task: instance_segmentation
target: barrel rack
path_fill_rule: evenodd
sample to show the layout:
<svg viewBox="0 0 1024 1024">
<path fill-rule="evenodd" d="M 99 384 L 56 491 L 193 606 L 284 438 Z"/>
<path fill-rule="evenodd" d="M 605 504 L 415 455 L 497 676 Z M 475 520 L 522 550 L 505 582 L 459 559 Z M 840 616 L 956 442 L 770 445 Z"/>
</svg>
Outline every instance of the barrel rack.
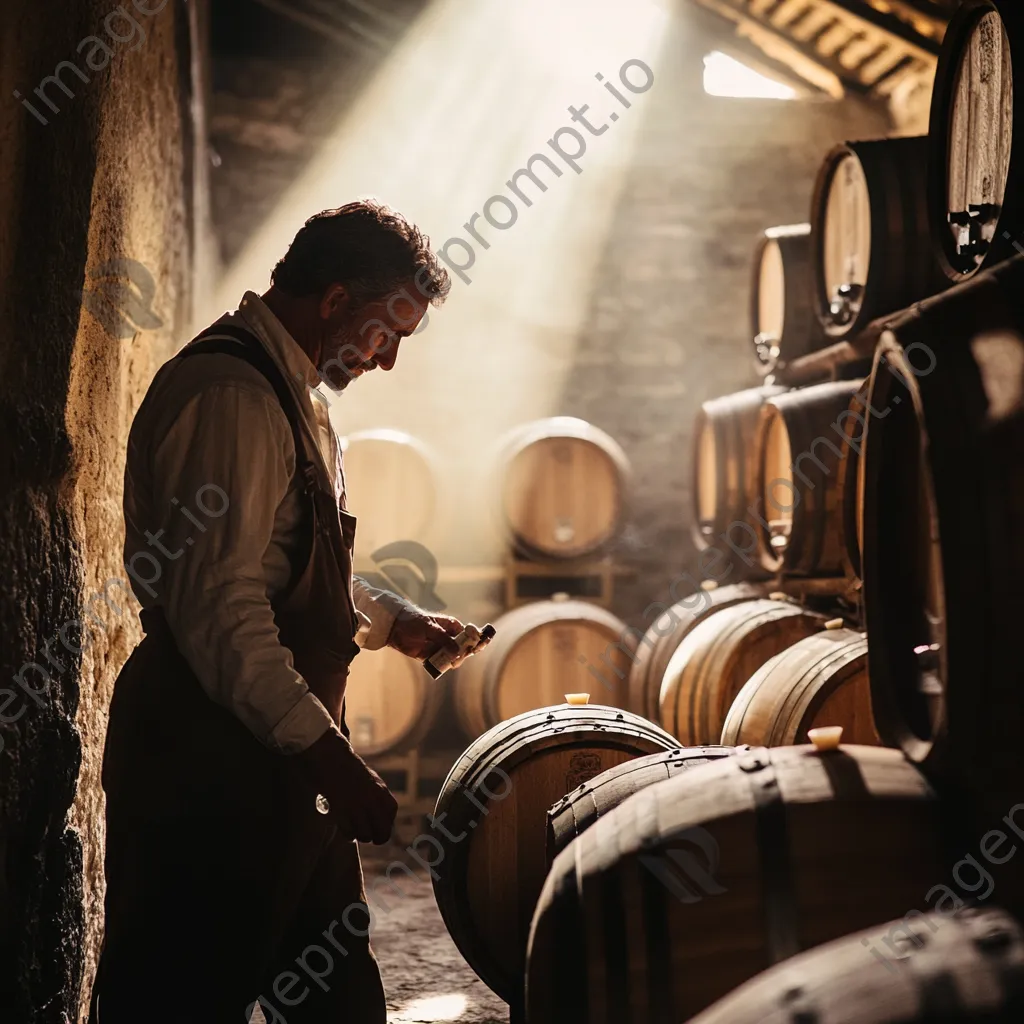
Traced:
<svg viewBox="0 0 1024 1024">
<path fill-rule="evenodd" d="M 414 748 L 406 753 L 380 755 L 372 758 L 372 766 L 388 785 L 398 804 L 395 835 L 398 843 L 409 844 L 423 829 L 425 816 L 433 813 L 438 795 L 451 768 L 462 754 L 462 749 L 425 750 Z"/>
<path fill-rule="evenodd" d="M 441 566 L 437 579 L 438 590 L 454 595 L 456 588 L 466 586 L 488 591 L 488 597 L 492 594 L 496 609 L 506 610 L 562 592 L 575 599 L 588 601 L 607 608 L 611 603 L 616 580 L 636 576 L 636 570 L 619 564 L 610 554 L 596 558 L 549 561 L 533 561 L 509 555 L 499 564 L 460 566 Z"/>
</svg>

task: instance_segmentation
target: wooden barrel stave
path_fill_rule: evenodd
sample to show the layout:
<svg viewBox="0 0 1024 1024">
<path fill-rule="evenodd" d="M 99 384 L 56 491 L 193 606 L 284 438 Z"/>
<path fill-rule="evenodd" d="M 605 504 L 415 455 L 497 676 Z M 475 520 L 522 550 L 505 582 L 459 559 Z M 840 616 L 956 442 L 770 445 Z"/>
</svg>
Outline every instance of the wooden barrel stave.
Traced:
<svg viewBox="0 0 1024 1024">
<path fill-rule="evenodd" d="M 783 370 L 789 361 L 811 352 L 824 345 L 824 336 L 811 301 L 811 224 L 798 224 L 773 227 L 764 231 L 755 248 L 751 294 L 751 326 L 755 355 L 755 369 L 764 376 Z"/>
<path fill-rule="evenodd" d="M 865 635 L 846 629 L 833 629 L 809 636 L 766 662 L 745 684 L 731 707 L 722 732 L 721 743 L 784 746 L 806 742 L 808 729 L 824 726 L 843 726 L 843 742 L 865 745 L 877 745 L 881 743 L 874 726 L 871 704 L 867 660 L 868 645 Z"/>
<path fill-rule="evenodd" d="M 623 449 L 608 433 L 579 418 L 560 416 L 531 422 L 514 429 L 502 446 L 501 514 L 505 529 L 518 550 L 529 557 L 548 559 L 569 559 L 598 554 L 616 538 L 624 521 L 630 466 Z"/>
<path fill-rule="evenodd" d="M 879 734 L 947 784 L 963 791 L 984 816 L 1001 816 L 1020 799 L 1024 762 L 1020 738 L 1024 731 L 1024 665 L 1012 641 L 1024 619 L 1024 552 L 1019 525 L 1024 519 L 1024 415 L 1022 411 L 1024 258 L 1018 257 L 983 273 L 897 320 L 879 346 L 871 381 L 872 418 L 865 448 L 864 584 L 872 694 Z"/>
<path fill-rule="evenodd" d="M 935 254 L 942 269 L 952 281 L 961 281 L 1014 256 L 1024 233 L 1024 203 L 1019 185 L 1024 168 L 1024 104 L 1014 86 L 1014 67 L 1024 67 L 1024 11 L 1016 0 L 964 0 L 952 17 L 944 37 L 933 89 L 929 131 L 931 143 L 928 200 Z"/>
<path fill-rule="evenodd" d="M 875 319 L 904 308 L 949 286 L 933 255 L 926 198 L 928 139 L 924 136 L 846 143 L 833 149 L 825 159 L 816 182 L 812 204 L 814 291 L 817 314 L 827 336 L 837 341 L 854 336 Z M 839 294 L 847 284 L 853 287 L 849 294 Z"/>
<path fill-rule="evenodd" d="M 758 523 L 750 508 L 757 500 L 758 457 L 754 442 L 763 404 L 770 398 L 783 392 L 784 388 L 772 386 L 747 390 L 705 402 L 695 421 L 693 459 L 693 484 L 694 516 L 692 533 L 695 544 L 701 550 L 711 547 L 734 523 L 743 524 L 753 534 Z"/>
<path fill-rule="evenodd" d="M 805 610 L 792 602 L 758 599 L 724 609 L 693 627 L 672 656 L 663 679 L 659 700 L 660 720 L 667 730 L 678 737 L 681 745 L 696 745 L 718 742 L 730 707 L 744 684 L 768 659 L 822 628 L 825 616 Z"/>
<path fill-rule="evenodd" d="M 628 680 L 638 636 L 609 611 L 586 601 L 553 600 L 536 602 L 513 609 L 495 620 L 496 636 L 484 650 L 468 659 L 460 668 L 454 686 L 456 716 L 466 735 L 477 736 L 500 722 L 537 707 L 550 706 L 568 692 L 588 692 L 603 703 L 625 708 L 629 705 Z"/>
<path fill-rule="evenodd" d="M 444 839 L 440 863 L 434 866 L 434 891 L 444 922 L 464 957 L 485 983 L 509 1003 L 521 1003 L 526 943 L 532 912 L 546 873 L 546 817 L 549 807 L 567 792 L 618 763 L 675 747 L 672 737 L 645 719 L 609 706 L 560 706 L 534 710 L 498 725 L 476 740 L 456 763 L 441 789 L 434 816 L 456 840 Z"/>
<path fill-rule="evenodd" d="M 896 750 L 851 746 L 821 755 L 808 747 L 757 749 L 726 758 L 637 793 L 593 825 L 556 857 L 538 902 L 531 929 L 527 986 L 527 1012 L 531 1024 L 620 1024 L 652 1020 L 686 1020 L 771 965 L 800 951 L 906 912 L 924 900 L 921 878 L 946 878 L 936 803 L 924 777 Z"/>
<path fill-rule="evenodd" d="M 840 520 L 839 482 L 846 471 L 844 460 L 850 449 L 842 429 L 843 417 L 863 382 L 854 380 L 819 384 L 768 399 L 762 409 L 755 446 L 760 456 L 758 480 L 762 513 L 758 522 L 759 556 L 766 572 L 804 576 L 843 575 L 845 565 Z"/>
<path fill-rule="evenodd" d="M 634 759 L 617 767 L 609 769 L 566 795 L 549 809 L 547 821 L 547 856 L 549 862 L 585 830 L 618 805 L 640 790 L 723 757 L 732 756 L 736 750 L 735 746 L 709 745 L 678 748 Z"/>
<path fill-rule="evenodd" d="M 629 676 L 629 707 L 636 713 L 643 715 L 652 721 L 658 721 L 659 713 L 658 705 L 661 683 L 672 655 L 693 626 L 718 610 L 748 600 L 766 596 L 768 588 L 765 584 L 739 583 L 700 591 L 677 602 L 651 625 L 637 646 L 634 663 Z M 660 624 L 668 614 L 674 616 L 675 624 L 667 634 Z"/>
<path fill-rule="evenodd" d="M 869 419 L 868 398 L 869 381 L 865 380 L 859 390 L 851 397 L 846 415 L 840 414 L 842 432 L 840 467 L 836 481 L 836 498 L 839 508 L 836 526 L 838 532 L 843 572 L 851 580 L 862 579 L 861 553 L 863 541 L 863 464 L 862 454 Z"/>
<path fill-rule="evenodd" d="M 947 1024 L 1015 1024 L 1024 1018 L 1024 988 L 1012 981 L 1024 972 L 1024 934 L 1019 923 L 1003 910 L 964 908 L 955 915 L 935 913 L 893 920 L 802 953 L 752 979 L 696 1017 L 689 1024 L 792 1024 L 793 1020 L 826 1021 L 832 1024 L 928 1024 L 936 1019 L 936 1010 Z"/>
</svg>

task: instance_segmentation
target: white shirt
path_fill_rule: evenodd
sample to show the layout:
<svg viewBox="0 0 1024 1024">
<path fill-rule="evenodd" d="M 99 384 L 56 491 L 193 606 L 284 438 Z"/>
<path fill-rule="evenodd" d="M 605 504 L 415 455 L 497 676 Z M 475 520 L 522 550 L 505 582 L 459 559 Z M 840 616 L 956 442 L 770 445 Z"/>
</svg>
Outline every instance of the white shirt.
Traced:
<svg viewBox="0 0 1024 1024">
<path fill-rule="evenodd" d="M 160 605 L 182 653 L 209 697 L 234 713 L 266 745 L 287 754 L 304 750 L 334 725 L 329 714 L 294 667 L 291 652 L 280 643 L 270 602 L 291 580 L 292 557 L 303 542 L 303 497 L 294 476 L 295 448 L 291 429 L 271 385 L 253 366 L 233 356 L 212 353 L 166 364 L 158 371 L 130 431 L 125 474 L 124 505 L 126 525 L 125 562 L 134 593 L 144 608 Z M 241 325 L 254 333 L 277 363 L 297 399 L 303 426 L 321 454 L 314 467 L 344 506 L 345 494 L 340 445 L 329 420 L 327 402 L 303 382 L 317 379 L 312 362 L 257 295 L 247 291 L 236 314 L 226 314 L 218 323 Z M 353 597 L 363 623 L 355 642 L 370 650 L 384 647 L 397 613 L 410 605 L 396 594 L 374 589 L 354 576 Z"/>
</svg>

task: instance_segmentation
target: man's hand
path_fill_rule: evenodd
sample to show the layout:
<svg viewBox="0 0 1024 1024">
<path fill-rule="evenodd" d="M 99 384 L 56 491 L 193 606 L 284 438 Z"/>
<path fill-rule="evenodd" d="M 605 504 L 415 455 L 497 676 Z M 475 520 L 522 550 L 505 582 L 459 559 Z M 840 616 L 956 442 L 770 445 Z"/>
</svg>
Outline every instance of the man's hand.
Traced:
<svg viewBox="0 0 1024 1024">
<path fill-rule="evenodd" d="M 390 838 L 398 806 L 383 780 L 357 756 L 347 739 L 333 730 L 329 730 L 307 750 L 295 756 L 317 789 L 328 801 L 330 815 L 345 833 L 364 843 L 386 844 Z"/>
<path fill-rule="evenodd" d="M 411 658 L 422 661 L 439 649 L 445 649 L 455 658 L 460 650 L 453 640 L 464 628 L 464 624 L 454 617 L 417 610 L 402 613 L 396 618 L 388 638 L 388 646 Z"/>
</svg>

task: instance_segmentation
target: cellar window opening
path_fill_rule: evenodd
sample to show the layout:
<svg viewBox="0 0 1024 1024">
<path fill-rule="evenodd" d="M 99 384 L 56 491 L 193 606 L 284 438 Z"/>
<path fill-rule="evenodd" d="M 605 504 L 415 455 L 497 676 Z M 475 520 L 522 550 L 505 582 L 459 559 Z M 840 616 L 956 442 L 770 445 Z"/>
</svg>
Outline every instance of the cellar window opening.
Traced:
<svg viewBox="0 0 1024 1024">
<path fill-rule="evenodd" d="M 711 96 L 736 98 L 792 100 L 798 95 L 795 88 L 762 73 L 723 52 L 713 51 L 704 57 L 704 69 L 703 84 L 705 93 Z"/>
</svg>

